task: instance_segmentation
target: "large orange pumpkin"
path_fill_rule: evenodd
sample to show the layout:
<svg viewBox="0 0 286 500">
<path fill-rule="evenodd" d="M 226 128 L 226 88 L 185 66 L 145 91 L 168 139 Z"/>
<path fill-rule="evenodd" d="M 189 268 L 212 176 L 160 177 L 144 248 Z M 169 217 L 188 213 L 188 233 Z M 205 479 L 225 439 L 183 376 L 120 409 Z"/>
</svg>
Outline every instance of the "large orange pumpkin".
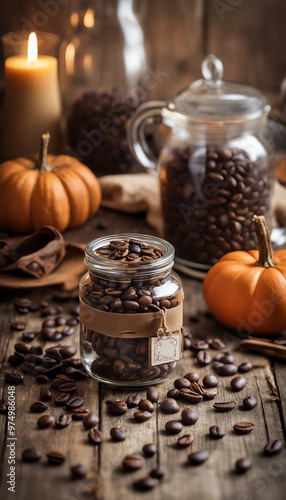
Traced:
<svg viewBox="0 0 286 500">
<path fill-rule="evenodd" d="M 75 158 L 65 155 L 56 156 L 47 154 L 49 134 L 43 134 L 40 158 L 19 158 L 5 162 L 0 165 L 0 228 L 19 233 L 29 233 L 45 225 L 51 225 L 62 231 L 68 228 L 74 228 L 82 224 L 98 210 L 101 200 L 101 192 L 99 182 L 92 172 Z"/>
<path fill-rule="evenodd" d="M 240 251 L 231 252 L 223 256 L 210 270 L 207 274 L 204 283 L 204 296 L 209 309 L 220 322 L 239 331 L 255 334 L 267 334 L 277 332 L 286 328 L 286 250 L 276 251 L 273 255 L 269 234 L 265 220 L 263 216 L 254 216 L 253 219 L 255 223 L 258 240 L 258 250 L 253 250 L 248 252 Z"/>
</svg>

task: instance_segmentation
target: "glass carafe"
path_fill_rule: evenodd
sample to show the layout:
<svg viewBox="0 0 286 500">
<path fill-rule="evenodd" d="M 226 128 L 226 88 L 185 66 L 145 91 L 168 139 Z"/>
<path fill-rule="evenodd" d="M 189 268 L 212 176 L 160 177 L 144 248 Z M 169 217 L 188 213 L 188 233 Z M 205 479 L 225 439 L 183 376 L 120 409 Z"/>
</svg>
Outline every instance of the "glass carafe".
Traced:
<svg viewBox="0 0 286 500">
<path fill-rule="evenodd" d="M 265 141 L 263 133 L 270 108 L 264 96 L 256 89 L 238 83 L 222 81 L 222 62 L 212 55 L 203 60 L 202 71 L 204 78 L 195 82 L 167 102 L 151 102 L 143 104 L 137 111 L 132 121 L 129 139 L 131 150 L 144 167 L 158 168 L 160 180 L 164 229 L 164 237 L 174 245 L 176 250 L 176 260 L 180 263 L 205 271 L 227 252 L 239 250 L 250 250 L 256 247 L 256 238 L 252 218 L 254 214 L 265 215 L 269 224 L 270 197 L 274 179 L 274 171 L 273 164 L 270 160 L 270 147 Z M 161 116 L 164 123 L 171 128 L 171 133 L 162 147 L 159 159 L 155 158 L 144 140 L 144 126 L 157 116 Z"/>
</svg>

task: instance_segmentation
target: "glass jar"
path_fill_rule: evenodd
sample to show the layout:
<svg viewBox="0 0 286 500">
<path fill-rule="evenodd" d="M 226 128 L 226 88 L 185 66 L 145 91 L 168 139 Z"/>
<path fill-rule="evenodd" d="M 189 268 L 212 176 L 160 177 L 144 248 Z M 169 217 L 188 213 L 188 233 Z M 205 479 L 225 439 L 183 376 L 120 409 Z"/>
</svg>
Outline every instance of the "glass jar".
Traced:
<svg viewBox="0 0 286 500">
<path fill-rule="evenodd" d="M 227 252 L 238 250 L 250 250 L 256 247 L 256 236 L 252 218 L 254 214 L 264 215 L 269 223 L 270 205 L 270 197 L 274 181 L 274 171 L 273 164 L 270 160 L 270 146 L 265 141 L 264 130 L 270 108 L 264 96 L 256 89 L 236 83 L 222 80 L 223 67 L 221 61 L 211 54 L 202 62 L 202 71 L 204 79 L 196 81 L 167 102 L 151 102 L 143 104 L 137 111 L 132 120 L 129 138 L 130 147 L 134 155 L 145 167 L 154 168 L 158 166 L 160 179 L 164 232 L 163 236 L 175 246 L 177 262 L 205 271 Z M 153 155 L 144 139 L 144 126 L 160 115 L 164 123 L 171 128 L 171 132 L 163 146 L 158 161 Z"/>
<path fill-rule="evenodd" d="M 63 58 L 63 89 L 67 118 L 68 151 L 87 165 L 98 175 L 124 173 L 143 170 L 130 153 L 126 133 L 127 123 L 139 105 L 147 99 L 147 85 L 143 85 L 148 73 L 143 31 L 134 8 L 134 0 L 73 0 L 70 17 L 71 33 L 68 41 L 65 45 Z"/>
<path fill-rule="evenodd" d="M 80 339 L 83 364 L 90 375 L 100 381 L 110 385 L 124 387 L 144 386 L 161 382 L 176 368 L 176 360 L 181 357 L 182 347 L 182 308 L 183 294 L 181 280 L 172 269 L 174 261 L 174 247 L 169 243 L 159 238 L 145 235 L 129 234 L 122 234 L 99 238 L 90 242 L 86 247 L 85 260 L 89 272 L 80 280 L 80 316 L 81 328 Z M 113 260 L 107 257 L 109 253 L 118 247 L 118 241 L 130 242 L 137 253 L 146 254 L 146 260 Z M 161 341 L 167 340 L 171 344 L 176 343 L 176 355 L 169 358 L 157 357 L 155 362 L 151 350 L 161 346 Z M 152 261 L 149 256 L 150 247 L 158 249 L 161 256 Z"/>
</svg>

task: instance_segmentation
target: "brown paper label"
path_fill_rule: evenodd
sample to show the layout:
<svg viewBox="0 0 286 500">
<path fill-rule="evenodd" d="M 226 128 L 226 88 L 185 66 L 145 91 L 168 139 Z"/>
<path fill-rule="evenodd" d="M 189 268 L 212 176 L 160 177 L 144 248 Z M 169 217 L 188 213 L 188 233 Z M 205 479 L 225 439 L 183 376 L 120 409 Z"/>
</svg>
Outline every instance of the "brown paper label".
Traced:
<svg viewBox="0 0 286 500">
<path fill-rule="evenodd" d="M 181 335 L 179 332 L 168 336 L 160 338 L 156 337 L 149 337 L 149 365 L 154 366 L 159 365 L 165 363 L 169 363 L 181 359 Z"/>
</svg>

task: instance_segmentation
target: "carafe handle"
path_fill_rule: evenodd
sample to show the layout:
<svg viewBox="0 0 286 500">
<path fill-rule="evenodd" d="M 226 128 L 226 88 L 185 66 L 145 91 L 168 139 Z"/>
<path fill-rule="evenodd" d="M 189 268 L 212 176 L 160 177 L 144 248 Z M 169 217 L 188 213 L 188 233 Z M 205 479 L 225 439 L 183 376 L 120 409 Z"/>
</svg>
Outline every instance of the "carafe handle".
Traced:
<svg viewBox="0 0 286 500">
<path fill-rule="evenodd" d="M 146 168 L 156 169 L 157 159 L 158 159 L 151 150 L 146 140 L 145 131 L 146 126 L 154 123 L 155 117 L 162 117 L 162 110 L 166 105 L 166 101 L 151 101 L 143 104 L 139 107 L 134 115 L 133 115 L 127 135 L 130 149 L 137 161 Z"/>
</svg>

